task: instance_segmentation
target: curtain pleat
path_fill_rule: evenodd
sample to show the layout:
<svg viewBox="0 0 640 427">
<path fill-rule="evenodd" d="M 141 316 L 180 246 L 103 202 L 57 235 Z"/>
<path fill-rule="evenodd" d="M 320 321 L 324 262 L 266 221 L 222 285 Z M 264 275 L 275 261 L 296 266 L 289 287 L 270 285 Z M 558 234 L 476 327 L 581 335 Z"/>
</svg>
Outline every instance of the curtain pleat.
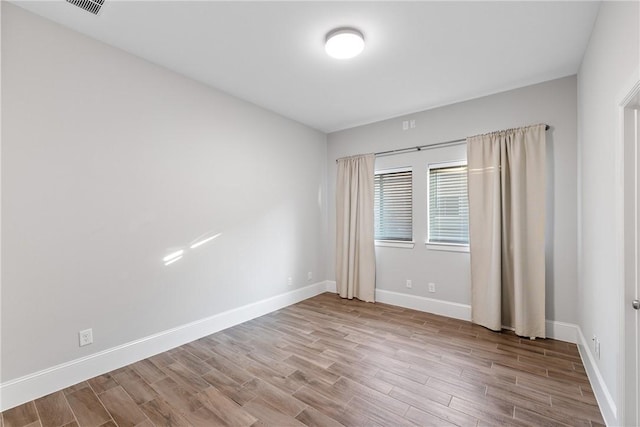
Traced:
<svg viewBox="0 0 640 427">
<path fill-rule="evenodd" d="M 493 330 L 501 330 L 502 326 L 514 328 L 517 335 L 531 337 L 545 337 L 545 190 L 546 186 L 545 171 L 546 143 L 545 124 L 526 127 L 467 138 L 469 213 L 472 296 L 472 321 Z"/>
<path fill-rule="evenodd" d="M 337 291 L 341 297 L 351 299 L 355 297 L 363 301 L 370 302 L 375 301 L 375 258 L 374 235 L 374 170 L 375 156 L 370 154 L 339 159 L 337 167 L 336 196 L 336 275 Z"/>
</svg>

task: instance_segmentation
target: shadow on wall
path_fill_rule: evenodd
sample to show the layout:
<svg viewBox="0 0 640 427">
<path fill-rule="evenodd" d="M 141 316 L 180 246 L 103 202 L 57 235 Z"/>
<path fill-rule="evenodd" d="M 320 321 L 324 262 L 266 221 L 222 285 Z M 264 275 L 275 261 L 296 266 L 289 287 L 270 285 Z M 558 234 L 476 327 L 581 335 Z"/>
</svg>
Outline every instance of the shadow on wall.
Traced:
<svg viewBox="0 0 640 427">
<path fill-rule="evenodd" d="M 553 127 L 550 127 L 546 134 L 547 139 L 546 142 L 546 190 L 545 229 L 545 288 L 545 295 L 546 319 L 556 319 L 555 306 L 553 303 L 555 297 L 554 292 L 555 288 L 554 277 L 554 241 L 555 221 L 554 217 L 555 205 L 555 181 L 554 148 Z"/>
</svg>

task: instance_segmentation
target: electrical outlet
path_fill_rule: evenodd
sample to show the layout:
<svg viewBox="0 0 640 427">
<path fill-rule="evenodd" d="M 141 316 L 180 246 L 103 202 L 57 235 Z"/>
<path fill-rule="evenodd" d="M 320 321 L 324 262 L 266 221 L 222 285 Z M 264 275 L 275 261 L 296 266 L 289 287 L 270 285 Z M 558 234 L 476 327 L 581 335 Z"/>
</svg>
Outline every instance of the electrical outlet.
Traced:
<svg viewBox="0 0 640 427">
<path fill-rule="evenodd" d="M 287 281 L 287 285 L 290 286 L 294 285 L 293 284 L 292 279 L 292 277 L 288 277 Z"/>
<path fill-rule="evenodd" d="M 597 359 L 599 360 L 600 358 L 600 342 L 597 336 L 595 335 L 594 334 L 592 338 L 593 344 L 594 347 L 593 347 L 596 358 Z"/>
<path fill-rule="evenodd" d="M 79 334 L 79 346 L 85 346 L 93 343 L 92 329 L 88 329 L 80 331 L 79 330 L 78 336 Z"/>
<path fill-rule="evenodd" d="M 402 122 L 402 129 L 406 131 L 407 130 L 409 129 L 409 122 L 405 120 L 405 121 Z"/>
<path fill-rule="evenodd" d="M 432 282 L 428 284 L 428 292 L 433 293 L 437 292 L 436 291 L 436 287 L 435 283 Z"/>
<path fill-rule="evenodd" d="M 410 128 L 413 129 L 416 127 L 416 123 L 415 120 L 410 120 Z"/>
<path fill-rule="evenodd" d="M 412 288 L 412 280 L 406 280 L 406 287 L 408 288 Z"/>
<path fill-rule="evenodd" d="M 308 272 L 307 279 L 309 281 L 311 281 L 313 279 L 313 275 L 312 272 Z"/>
</svg>

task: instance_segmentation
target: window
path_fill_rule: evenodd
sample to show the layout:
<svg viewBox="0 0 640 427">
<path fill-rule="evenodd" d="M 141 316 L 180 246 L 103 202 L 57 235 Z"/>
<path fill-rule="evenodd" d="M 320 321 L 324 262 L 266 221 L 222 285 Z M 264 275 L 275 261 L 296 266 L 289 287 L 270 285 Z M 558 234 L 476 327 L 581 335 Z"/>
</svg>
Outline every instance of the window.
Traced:
<svg viewBox="0 0 640 427">
<path fill-rule="evenodd" d="M 429 181 L 428 222 L 428 244 L 469 245 L 468 221 L 467 170 L 466 161 L 454 162 L 429 165 L 428 177 Z"/>
<path fill-rule="evenodd" d="M 412 172 L 410 168 L 391 170 L 376 172 L 374 180 L 374 202 L 375 240 L 412 241 Z"/>
</svg>

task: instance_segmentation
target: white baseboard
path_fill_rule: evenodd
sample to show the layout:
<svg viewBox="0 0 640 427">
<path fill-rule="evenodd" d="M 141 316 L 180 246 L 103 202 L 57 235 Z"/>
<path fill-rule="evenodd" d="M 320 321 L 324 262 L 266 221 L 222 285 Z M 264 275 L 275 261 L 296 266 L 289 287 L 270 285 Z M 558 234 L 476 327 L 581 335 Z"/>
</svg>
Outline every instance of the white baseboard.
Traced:
<svg viewBox="0 0 640 427">
<path fill-rule="evenodd" d="M 336 292 L 336 281 L 324 281 L 230 310 L 75 360 L 58 365 L 12 380 L 0 384 L 0 412 L 85 380 L 119 368 L 159 353 L 296 303 L 325 292 Z M 589 346 L 579 328 L 572 324 L 547 320 L 547 337 L 578 344 L 581 356 L 606 421 L 608 425 L 615 425 L 616 415 L 616 406 L 603 380 Z M 471 309 L 469 305 L 377 289 L 376 300 L 380 302 L 463 320 L 471 320 Z"/>
<path fill-rule="evenodd" d="M 326 292 L 328 283 L 324 281 L 227 311 L 112 348 L 15 379 L 0 384 L 0 412 L 88 379 L 111 371 L 211 334 Z"/>
<path fill-rule="evenodd" d="M 440 315 L 453 318 L 470 321 L 471 317 L 471 307 L 468 305 L 451 302 L 395 292 L 385 290 L 375 289 L 375 298 L 377 302 L 384 303 L 397 306 Z M 337 293 L 336 281 L 327 281 L 326 292 Z"/>
<path fill-rule="evenodd" d="M 326 292 L 337 293 L 337 286 L 336 281 L 331 281 L 327 280 L 326 283 Z"/>
<path fill-rule="evenodd" d="M 471 307 L 470 305 L 429 298 L 384 290 L 376 289 L 375 293 L 376 301 L 379 302 L 398 306 L 435 314 L 457 319 L 471 321 Z"/>
<path fill-rule="evenodd" d="M 458 319 L 471 321 L 471 306 L 469 305 L 441 300 L 384 290 L 376 289 L 376 301 L 389 304 Z M 548 338 L 559 340 L 572 343 L 577 343 L 577 325 L 568 323 L 551 320 L 546 320 L 546 333 Z M 327 281 L 327 292 L 337 293 L 336 285 L 336 281 Z"/>
<path fill-rule="evenodd" d="M 578 336 L 578 326 L 574 324 L 551 320 L 546 320 L 546 334 L 547 338 L 549 338 L 576 344 Z"/>
<path fill-rule="evenodd" d="M 471 307 L 468 305 L 418 296 L 399 293 L 391 291 L 375 289 L 375 300 L 378 302 L 416 310 L 440 315 L 453 318 L 470 321 L 471 317 Z M 326 292 L 337 293 L 336 281 L 327 281 Z"/>
<path fill-rule="evenodd" d="M 578 343 L 578 349 L 590 382 L 597 400 L 598 404 L 606 425 L 611 426 L 620 425 L 617 408 L 614 400 L 610 393 L 608 388 L 600 372 L 588 341 L 585 338 L 581 329 L 577 326 Z"/>
</svg>

